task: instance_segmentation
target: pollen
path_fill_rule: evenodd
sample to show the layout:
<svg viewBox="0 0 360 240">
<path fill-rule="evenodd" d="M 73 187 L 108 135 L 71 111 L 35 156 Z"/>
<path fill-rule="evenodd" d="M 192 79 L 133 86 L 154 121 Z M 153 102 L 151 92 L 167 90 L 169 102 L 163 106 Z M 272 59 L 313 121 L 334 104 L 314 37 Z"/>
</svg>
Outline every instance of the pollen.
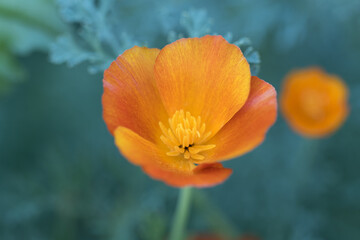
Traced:
<svg viewBox="0 0 360 240">
<path fill-rule="evenodd" d="M 196 117 L 192 116 L 190 112 L 184 112 L 184 110 L 177 110 L 174 114 L 169 120 L 169 129 L 161 122 L 158 122 L 163 134 L 160 138 L 164 144 L 171 150 L 166 153 L 169 156 L 177 156 L 182 155 L 186 159 L 192 160 L 194 162 L 200 162 L 206 158 L 200 153 L 212 149 L 217 145 L 211 144 L 205 144 L 209 139 L 211 135 L 211 131 L 206 132 L 206 127 L 205 123 L 202 123 L 200 116 Z"/>
</svg>

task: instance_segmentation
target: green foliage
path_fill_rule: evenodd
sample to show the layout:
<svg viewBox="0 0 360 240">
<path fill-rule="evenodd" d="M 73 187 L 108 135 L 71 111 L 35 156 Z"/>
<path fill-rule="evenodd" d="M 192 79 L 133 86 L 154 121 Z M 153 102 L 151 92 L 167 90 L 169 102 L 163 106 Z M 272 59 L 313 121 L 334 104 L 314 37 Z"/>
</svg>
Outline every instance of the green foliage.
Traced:
<svg viewBox="0 0 360 240">
<path fill-rule="evenodd" d="M 250 69 L 253 76 L 257 76 L 260 71 L 260 62 L 261 64 L 260 54 L 252 47 L 252 43 L 250 39 L 248 38 L 242 38 L 232 43 L 234 44 L 238 46 L 239 46 L 247 60 L 250 65 Z"/>
<path fill-rule="evenodd" d="M 0 42 L 4 43 L 11 52 L 22 54 L 25 54 L 35 50 L 47 50 L 48 45 L 53 39 L 56 34 L 62 29 L 62 25 L 59 20 L 52 1 L 50 0 L 34 0 L 30 1 L 14 0 L 10 1 L 2 0 L 0 2 Z"/>
<path fill-rule="evenodd" d="M 0 93 L 5 91 L 10 88 L 11 84 L 20 80 L 24 77 L 23 71 L 17 62 L 15 55 L 24 55 L 37 50 L 47 50 L 49 44 L 62 27 L 62 25 L 57 17 L 56 11 L 51 0 L 34 0 L 30 1 L 14 0 L 10 1 L 2 0 L 0 2 Z"/>
<path fill-rule="evenodd" d="M 58 2 L 62 17 L 70 29 L 71 34 L 65 34 L 59 37 L 51 47 L 50 52 L 50 58 L 52 62 L 57 64 L 66 63 L 70 68 L 85 61 L 90 62 L 89 72 L 94 73 L 101 71 L 108 67 L 115 58 L 125 50 L 139 44 L 130 37 L 126 32 L 122 32 L 119 26 L 115 7 L 117 4 L 114 0 L 104 1 L 87 0 L 81 1 L 63 0 Z"/>
<path fill-rule="evenodd" d="M 10 89 L 12 84 L 17 82 L 24 77 L 24 72 L 23 70 L 16 61 L 13 56 L 9 53 L 7 49 L 2 49 L 0 46 L 0 95 L 4 94 L 5 93 Z"/>
<path fill-rule="evenodd" d="M 191 38 L 196 37 L 200 37 L 211 33 L 212 18 L 211 20 L 207 15 L 207 11 L 203 9 L 195 10 L 197 9 L 189 9 L 191 10 L 182 12 L 179 25 L 183 28 L 184 33 L 177 33 L 173 30 L 169 32 L 168 37 L 168 42 L 173 42 L 180 38 L 187 37 Z"/>
<path fill-rule="evenodd" d="M 50 58 L 52 62 L 57 64 L 66 63 L 70 68 L 82 62 L 90 62 L 89 73 L 96 73 L 102 71 L 107 68 L 114 59 L 125 50 L 139 44 L 125 32 L 121 30 L 117 24 L 120 20 L 119 15 L 113 12 L 117 5 L 114 1 L 103 1 L 96 3 L 96 0 L 76 1 L 67 0 L 58 2 L 63 18 L 69 25 L 72 30 L 72 34 L 60 36 L 51 47 L 51 53 Z M 192 9 L 188 11 L 183 11 L 179 20 L 171 26 L 167 26 L 167 28 L 181 28 L 179 33 L 174 30 L 169 30 L 167 38 L 168 42 L 172 42 L 180 38 L 187 37 L 200 37 L 211 33 L 212 20 L 208 17 L 206 9 Z M 243 51 L 246 58 L 248 59 L 251 69 L 253 75 L 257 75 L 260 69 L 260 58 L 259 54 L 251 45 L 251 41 L 246 37 L 235 42 Z M 232 38 L 232 33 L 227 33 L 226 36 L 229 42 Z"/>
<path fill-rule="evenodd" d="M 184 31 L 180 33 L 176 33 L 175 31 L 170 31 L 168 35 L 168 41 L 172 42 L 180 38 L 187 37 L 200 37 L 208 34 L 217 35 L 219 34 L 215 33 L 211 33 L 212 22 L 213 20 L 207 16 L 207 11 L 203 9 L 197 10 L 192 8 L 191 10 L 183 12 L 180 19 L 180 25 Z M 252 47 L 252 43 L 250 39 L 245 37 L 235 41 L 236 42 L 232 42 L 233 38 L 232 34 L 228 32 L 224 36 L 227 41 L 231 42 L 236 45 L 242 50 L 245 57 L 250 65 L 252 75 L 257 76 L 260 70 L 260 64 L 261 62 L 259 53 Z"/>
</svg>

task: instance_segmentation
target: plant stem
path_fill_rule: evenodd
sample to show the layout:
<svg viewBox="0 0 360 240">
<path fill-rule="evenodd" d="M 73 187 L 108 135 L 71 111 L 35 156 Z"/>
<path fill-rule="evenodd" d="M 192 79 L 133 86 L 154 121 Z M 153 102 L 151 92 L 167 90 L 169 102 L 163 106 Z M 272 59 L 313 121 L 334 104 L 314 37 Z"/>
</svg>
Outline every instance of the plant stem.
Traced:
<svg viewBox="0 0 360 240">
<path fill-rule="evenodd" d="M 187 220 L 189 214 L 191 195 L 192 188 L 191 187 L 181 188 L 179 195 L 178 202 L 176 208 L 175 215 L 173 220 L 172 227 L 170 233 L 169 240 L 184 240 L 185 235 L 184 237 L 185 228 Z"/>
</svg>

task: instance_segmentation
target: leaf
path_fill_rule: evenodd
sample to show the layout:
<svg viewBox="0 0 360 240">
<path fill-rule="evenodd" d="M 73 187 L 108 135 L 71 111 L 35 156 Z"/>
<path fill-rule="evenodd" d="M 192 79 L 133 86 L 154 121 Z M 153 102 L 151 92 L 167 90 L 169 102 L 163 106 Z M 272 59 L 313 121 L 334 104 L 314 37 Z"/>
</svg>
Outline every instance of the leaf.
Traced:
<svg viewBox="0 0 360 240">
<path fill-rule="evenodd" d="M 125 50 L 139 44 L 130 35 L 123 31 L 118 31 L 118 15 L 115 10 L 116 3 L 114 0 L 108 1 L 101 1 L 87 0 L 81 1 L 66 0 L 62 1 L 58 1 L 61 15 L 71 29 L 70 33 L 64 34 L 58 38 L 50 47 L 50 61 L 56 64 L 66 63 L 70 68 L 83 62 L 89 62 L 88 71 L 93 74 L 105 70 L 115 58 Z"/>
<path fill-rule="evenodd" d="M 52 0 L 34 0 L 30 1 L 16 0 L 6 1 L 8 0 L 0 0 L 0 85 L 0 95 L 6 92 L 11 88 L 11 84 L 20 81 L 24 76 L 24 72 L 16 61 L 15 55 L 25 55 L 37 50 L 47 50 L 48 46 L 53 40 L 57 34 L 63 27 L 57 16 L 55 7 Z"/>
<path fill-rule="evenodd" d="M 179 23 L 180 27 L 183 29 L 184 33 L 178 33 L 174 31 L 170 31 L 167 36 L 168 42 L 172 42 L 180 38 L 187 37 L 200 37 L 209 34 L 214 35 L 218 35 L 218 33 L 211 33 L 211 31 L 212 19 L 207 16 L 206 10 L 202 9 L 191 9 L 188 11 L 184 11 L 181 16 Z M 244 37 L 232 43 L 240 47 L 245 57 L 250 65 L 251 74 L 255 76 L 259 73 L 261 60 L 260 55 L 252 46 L 252 41 L 248 38 Z M 228 32 L 223 35 L 223 36 L 228 42 L 232 42 L 233 37 L 232 33 Z"/>
<path fill-rule="evenodd" d="M 257 76 L 260 70 L 260 66 L 261 62 L 260 55 L 252 46 L 252 43 L 250 39 L 245 37 L 246 38 L 242 38 L 234 42 L 233 44 L 237 45 L 242 51 L 245 57 L 250 65 L 251 74 L 254 76 Z"/>
<path fill-rule="evenodd" d="M 0 95 L 4 94 L 5 93 L 10 90 L 12 84 L 15 83 L 19 82 L 24 76 L 24 72 L 17 62 L 13 55 L 9 53 L 10 52 L 5 50 L 7 49 L 1 49 L 1 46 L 0 49 Z"/>
<path fill-rule="evenodd" d="M 71 67 L 88 60 L 93 61 L 97 58 L 96 54 L 80 47 L 70 35 L 63 35 L 58 38 L 55 42 L 55 43 L 51 45 L 50 49 L 51 53 L 50 57 L 50 61 L 56 64 L 67 63 L 68 66 Z"/>
<path fill-rule="evenodd" d="M 8 46 L 13 52 L 21 54 L 26 54 L 34 50 L 46 50 L 48 45 L 61 30 L 63 26 L 57 16 L 55 7 L 53 1 L 43 0 L 34 0 L 30 1 L 14 0 L 8 1 L 4 0 L 0 0 L 0 42 Z"/>
<path fill-rule="evenodd" d="M 190 38 L 196 37 L 200 37 L 210 33 L 211 29 L 212 21 L 212 19 L 207 16 L 207 11 L 203 9 L 191 9 L 188 11 L 183 12 L 181 17 L 180 20 L 180 24 L 185 30 Z"/>
</svg>

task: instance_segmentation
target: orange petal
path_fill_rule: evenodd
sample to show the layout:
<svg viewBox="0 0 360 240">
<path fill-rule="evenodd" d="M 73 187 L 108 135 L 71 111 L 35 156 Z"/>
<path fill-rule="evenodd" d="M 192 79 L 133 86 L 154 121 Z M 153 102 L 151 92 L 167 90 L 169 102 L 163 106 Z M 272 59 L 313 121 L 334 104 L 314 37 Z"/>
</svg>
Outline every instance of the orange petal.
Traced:
<svg viewBox="0 0 360 240">
<path fill-rule="evenodd" d="M 181 39 L 164 47 L 159 54 L 155 64 L 155 74 L 157 85 L 165 107 L 171 117 L 176 111 L 182 109 L 189 112 L 194 116 L 201 116 L 202 120 L 206 125 L 207 131 L 211 131 L 213 135 L 242 107 L 248 97 L 250 86 L 250 72 L 249 65 L 241 51 L 236 45 L 230 44 L 221 36 L 208 36 L 200 38 Z"/>
<path fill-rule="evenodd" d="M 225 126 L 210 140 L 209 144 L 216 144 L 216 147 L 207 153 L 210 154 L 205 158 L 206 162 L 210 162 L 230 159 L 244 154 L 250 151 L 260 144 L 264 140 L 266 132 L 275 122 L 277 114 L 277 109 L 276 92 L 273 86 L 260 79 L 257 77 L 253 76 L 251 80 L 251 88 L 248 100 L 245 104 Z"/>
<path fill-rule="evenodd" d="M 340 127 L 345 120 L 348 114 L 348 108 L 347 101 L 348 91 L 346 85 L 339 77 L 328 74 L 319 68 L 306 68 L 308 69 L 299 70 L 292 72 L 286 77 L 280 101 L 283 114 L 286 119 L 292 128 L 300 134 L 309 137 L 323 137 L 330 134 Z"/>
<path fill-rule="evenodd" d="M 168 117 L 164 108 L 155 83 L 153 71 L 155 60 L 160 50 L 156 49 L 151 49 L 144 47 L 133 47 L 125 52 L 116 59 L 104 73 L 104 93 L 102 98 L 103 108 L 103 116 L 109 130 L 113 134 L 115 129 L 119 126 L 123 126 L 130 129 L 147 139 L 154 142 L 159 141 L 159 137 L 161 133 L 159 126 L 159 120 L 167 121 Z"/>
<path fill-rule="evenodd" d="M 197 166 L 190 174 L 182 172 L 174 171 L 156 166 L 146 166 L 142 169 L 153 178 L 162 181 L 171 186 L 176 187 L 182 187 L 191 186 L 200 188 L 205 187 L 209 187 L 217 185 L 223 182 L 231 175 L 232 171 L 231 169 L 225 168 L 219 163 L 212 163 L 208 164 L 204 163 Z"/>
<path fill-rule="evenodd" d="M 143 138 L 128 128 L 118 127 L 115 132 L 115 141 L 118 148 L 127 159 L 134 164 L 142 166 L 144 171 L 151 177 L 162 181 L 169 185 L 176 187 L 194 186 L 197 187 L 207 187 L 219 184 L 226 180 L 231 174 L 232 170 L 230 169 L 223 168 L 221 164 L 202 164 L 195 167 L 194 165 L 182 157 L 168 157 L 163 149 L 159 149 L 155 144 Z"/>
</svg>

